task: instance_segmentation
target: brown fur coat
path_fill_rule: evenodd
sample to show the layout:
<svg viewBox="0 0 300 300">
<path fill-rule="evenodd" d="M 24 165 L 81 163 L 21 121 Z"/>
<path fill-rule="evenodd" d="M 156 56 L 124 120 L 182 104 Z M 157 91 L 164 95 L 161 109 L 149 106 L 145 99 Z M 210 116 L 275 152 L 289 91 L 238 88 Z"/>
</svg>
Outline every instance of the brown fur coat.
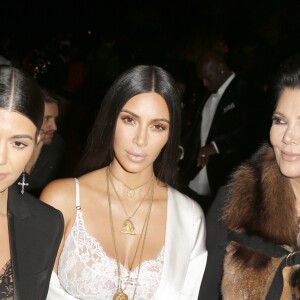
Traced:
<svg viewBox="0 0 300 300">
<path fill-rule="evenodd" d="M 289 180 L 281 174 L 274 155 L 273 149 L 268 145 L 264 145 L 248 162 L 244 164 L 234 173 L 229 185 L 229 196 L 223 212 L 223 221 L 228 228 L 237 232 L 245 232 L 251 235 L 258 235 L 266 240 L 282 246 L 290 252 L 297 251 L 299 243 L 297 239 L 298 231 L 298 221 L 296 216 L 295 199 Z M 238 244 L 234 242 L 229 242 L 224 262 L 224 272 L 222 284 L 222 290 L 223 298 L 227 300 L 260 300 L 265 299 L 277 268 L 283 258 L 273 258 L 264 253 Z M 281 299 L 300 299 L 300 293 L 296 286 L 296 291 L 292 291 L 292 274 L 296 274 L 297 266 L 283 268 L 284 287 Z M 300 281 L 299 274 L 296 281 Z"/>
</svg>

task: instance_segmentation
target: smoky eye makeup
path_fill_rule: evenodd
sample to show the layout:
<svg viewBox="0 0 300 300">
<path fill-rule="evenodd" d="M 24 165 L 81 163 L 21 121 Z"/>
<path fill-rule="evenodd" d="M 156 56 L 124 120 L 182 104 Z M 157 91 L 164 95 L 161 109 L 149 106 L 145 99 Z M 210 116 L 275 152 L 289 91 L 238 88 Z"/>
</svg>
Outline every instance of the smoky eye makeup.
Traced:
<svg viewBox="0 0 300 300">
<path fill-rule="evenodd" d="M 282 115 L 275 113 L 274 115 L 273 113 L 272 120 L 272 124 L 276 125 L 285 124 L 286 124 L 286 120 L 285 119 Z"/>
</svg>

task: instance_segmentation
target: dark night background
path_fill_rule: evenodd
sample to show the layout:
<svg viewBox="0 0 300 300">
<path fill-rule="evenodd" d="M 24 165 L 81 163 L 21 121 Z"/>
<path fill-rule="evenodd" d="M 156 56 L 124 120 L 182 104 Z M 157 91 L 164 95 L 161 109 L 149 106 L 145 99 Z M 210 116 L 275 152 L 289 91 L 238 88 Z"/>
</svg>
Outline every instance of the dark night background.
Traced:
<svg viewBox="0 0 300 300">
<path fill-rule="evenodd" d="M 50 88 L 65 99 L 59 132 L 66 138 L 67 150 L 75 155 L 68 155 L 66 176 L 80 154 L 102 98 L 113 76 L 101 87 L 92 84 L 87 74 L 89 56 L 105 41 L 114 41 L 113 50 L 119 61 L 118 69 L 114 76 L 129 66 L 140 64 L 157 64 L 167 69 L 184 88 L 183 99 L 184 114 L 183 123 L 183 132 L 188 129 L 188 125 L 192 118 L 193 105 L 197 102 L 203 90 L 195 70 L 195 64 L 202 51 L 209 46 L 224 51 L 233 70 L 246 78 L 261 92 L 265 91 L 270 75 L 282 60 L 292 54 L 300 52 L 300 1 L 294 0 L 251 1 L 231 0 L 199 1 L 185 0 L 164 1 L 154 0 L 125 0 L 103 1 L 99 0 L 65 1 L 19 1 L 13 0 L 1 4 L 0 33 L 0 55 L 9 59 L 18 67 L 31 71 L 40 59 L 52 62 L 45 74 L 37 74 L 37 78 L 43 86 Z M 83 68 L 83 78 L 79 86 L 70 88 L 66 82 L 75 79 L 69 76 L 70 65 Z M 57 57 L 62 54 L 67 57 L 67 64 L 57 63 Z M 62 40 L 70 42 L 68 50 L 60 48 Z"/>
</svg>

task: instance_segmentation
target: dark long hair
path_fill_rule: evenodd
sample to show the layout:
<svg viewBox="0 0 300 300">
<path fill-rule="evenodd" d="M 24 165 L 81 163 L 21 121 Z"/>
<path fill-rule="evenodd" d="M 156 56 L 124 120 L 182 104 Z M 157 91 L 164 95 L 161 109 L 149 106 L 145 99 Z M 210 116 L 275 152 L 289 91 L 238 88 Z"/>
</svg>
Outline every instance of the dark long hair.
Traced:
<svg viewBox="0 0 300 300">
<path fill-rule="evenodd" d="M 38 130 L 40 129 L 43 121 L 44 111 L 44 103 L 42 99 L 41 91 L 38 85 L 32 77 L 22 71 L 10 66 L 6 66 L 2 65 L 4 66 L 0 66 L 0 108 L 19 113 L 25 116 L 31 120 Z"/>
<path fill-rule="evenodd" d="M 295 89 L 300 89 L 300 54 L 296 54 L 289 57 L 281 63 L 278 69 L 275 73 L 271 80 L 272 85 L 272 97 L 276 106 L 279 99 L 282 93 L 286 88 Z"/>
<path fill-rule="evenodd" d="M 176 186 L 177 164 L 178 150 L 180 135 L 181 112 L 179 95 L 176 84 L 170 74 L 160 67 L 156 66 L 139 65 L 128 70 L 123 73 L 117 78 L 108 91 L 104 98 L 99 112 L 96 118 L 94 125 L 88 138 L 87 145 L 82 159 L 78 169 L 77 176 L 109 165 L 113 159 L 113 144 L 116 124 L 119 113 L 129 99 L 137 95 L 143 93 L 155 92 L 161 96 L 166 102 L 169 110 L 170 118 L 170 129 L 168 141 L 154 163 L 154 172 L 158 179 L 172 186 Z"/>
</svg>

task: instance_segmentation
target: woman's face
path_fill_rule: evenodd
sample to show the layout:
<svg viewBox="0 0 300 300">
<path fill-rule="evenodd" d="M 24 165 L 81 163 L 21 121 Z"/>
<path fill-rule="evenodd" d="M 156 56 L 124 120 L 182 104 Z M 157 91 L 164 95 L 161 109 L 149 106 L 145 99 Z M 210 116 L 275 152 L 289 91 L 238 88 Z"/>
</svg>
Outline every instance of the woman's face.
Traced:
<svg viewBox="0 0 300 300">
<path fill-rule="evenodd" d="M 274 149 L 277 162 L 283 175 L 291 178 L 300 179 L 300 89 L 294 89 L 286 88 L 280 96 L 276 109 L 273 115 L 273 121 L 270 133 L 270 139 Z"/>
<path fill-rule="evenodd" d="M 4 109 L 0 108 L 0 180 L 0 191 L 2 191 L 13 184 L 23 171 L 31 156 L 35 145 L 36 129 L 35 125 L 26 117 L 18 113 L 8 111 Z"/>
<path fill-rule="evenodd" d="M 115 158 L 124 170 L 134 173 L 140 172 L 148 168 L 153 169 L 153 164 L 164 146 L 167 142 L 169 135 L 170 119 L 168 107 L 164 99 L 158 93 L 143 93 L 133 97 L 125 104 L 118 117 L 116 127 L 114 142 L 114 150 Z"/>
</svg>

